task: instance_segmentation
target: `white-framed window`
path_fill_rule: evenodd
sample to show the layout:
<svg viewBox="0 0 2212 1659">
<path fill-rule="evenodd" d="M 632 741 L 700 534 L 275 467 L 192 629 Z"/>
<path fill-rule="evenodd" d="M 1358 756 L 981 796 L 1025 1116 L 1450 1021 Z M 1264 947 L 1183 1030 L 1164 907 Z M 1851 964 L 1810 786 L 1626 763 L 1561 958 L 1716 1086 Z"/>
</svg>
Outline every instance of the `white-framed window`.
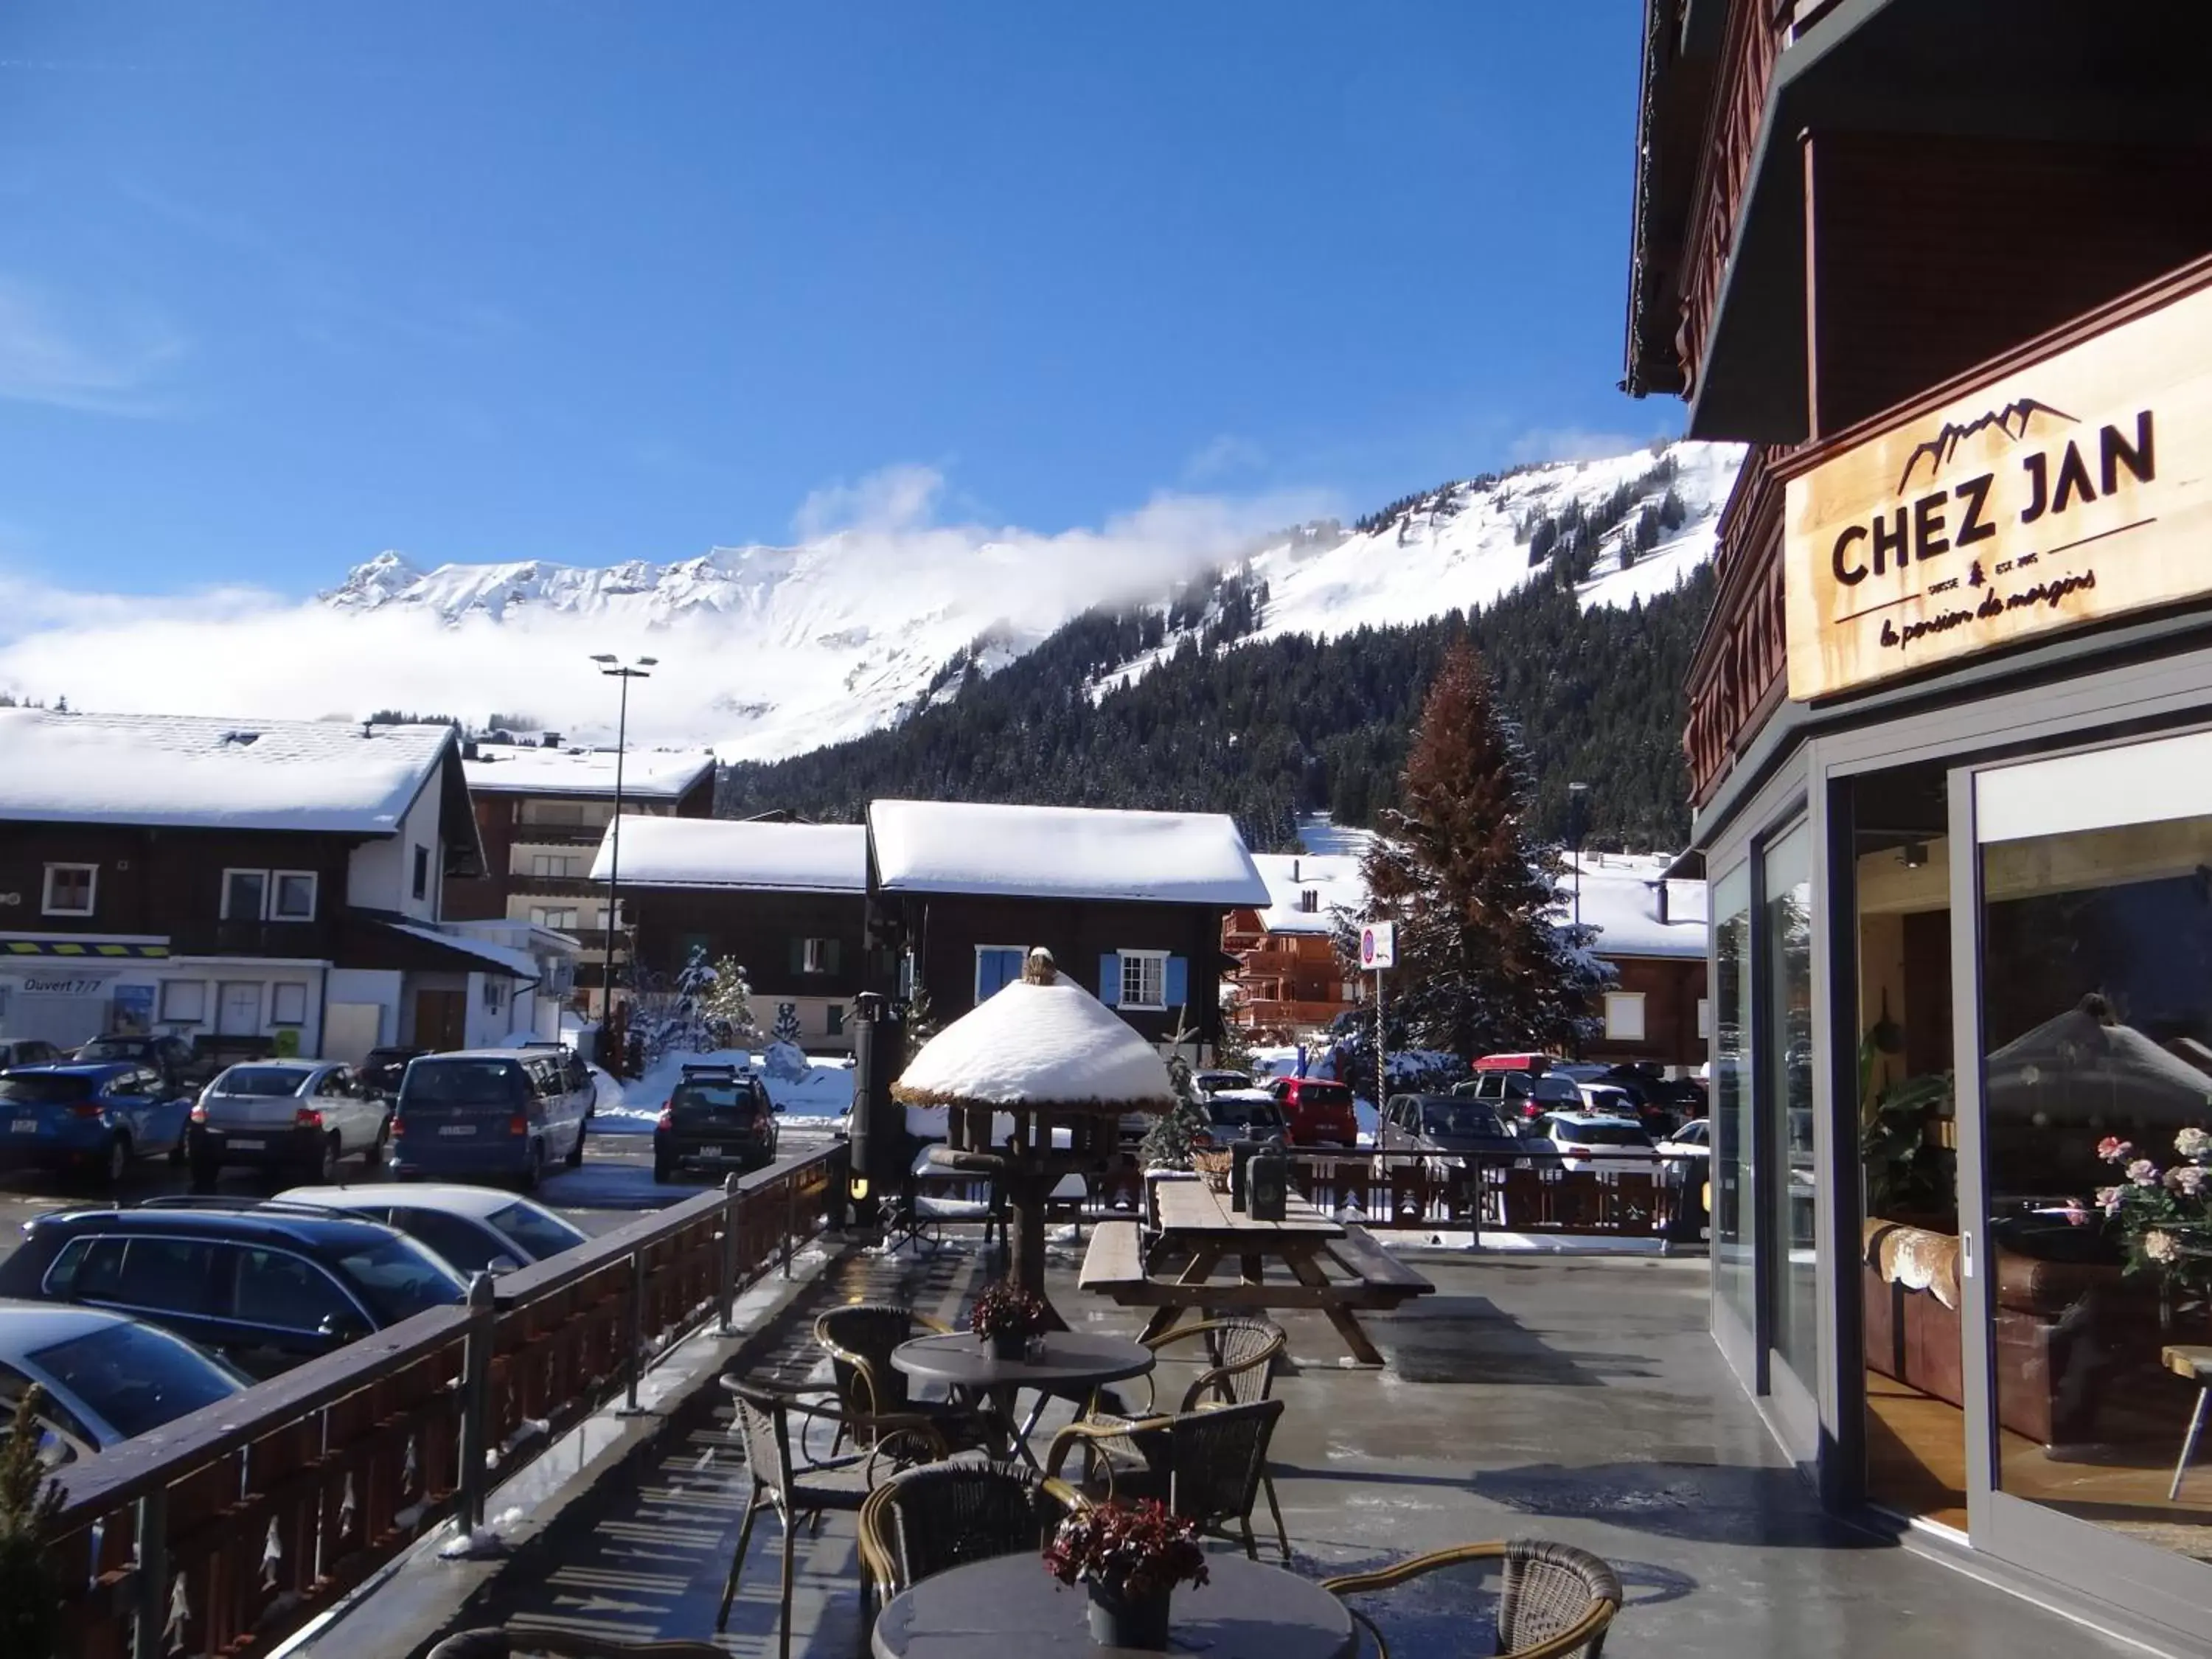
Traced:
<svg viewBox="0 0 2212 1659">
<path fill-rule="evenodd" d="M 316 872 L 278 870 L 272 872 L 270 915 L 272 920 L 295 921 L 313 920 L 316 915 L 319 883 Z"/>
<path fill-rule="evenodd" d="M 505 1008 L 507 987 L 504 980 L 491 975 L 486 975 L 483 979 L 483 1006 L 488 1013 L 497 1015 Z"/>
<path fill-rule="evenodd" d="M 90 864 L 70 863 L 48 863 L 44 866 L 43 914 L 58 916 L 91 916 L 94 912 L 98 866 Z"/>
<path fill-rule="evenodd" d="M 222 872 L 222 919 L 227 921 L 262 921 L 266 914 L 270 885 L 270 873 L 265 870 L 226 869 Z"/>
<path fill-rule="evenodd" d="M 1711 1036 L 1711 999 L 1700 997 L 1697 1004 L 1697 1036 L 1702 1041 L 1710 1039 Z"/>
<path fill-rule="evenodd" d="M 1608 1040 L 1640 1042 L 1645 1040 L 1645 995 L 1641 993 L 1610 992 L 1605 995 L 1605 1035 Z"/>
<path fill-rule="evenodd" d="M 809 938 L 802 941 L 801 964 L 802 971 L 811 975 L 836 972 L 839 957 L 838 942 L 833 939 Z"/>
<path fill-rule="evenodd" d="M 551 929 L 564 931 L 574 928 L 578 924 L 580 911 L 574 907 L 532 906 L 529 910 L 529 917 L 533 925 Z"/>
<path fill-rule="evenodd" d="M 1161 951 L 1122 951 L 1118 953 L 1121 984 L 1118 1006 L 1124 1010 L 1158 1010 L 1165 1007 L 1165 985 L 1168 953 Z"/>
<path fill-rule="evenodd" d="M 185 980 L 168 980 L 162 983 L 160 994 L 159 1018 L 163 1023 L 200 1024 L 206 1020 L 208 986 L 204 981 Z"/>
<path fill-rule="evenodd" d="M 307 985 L 297 982 L 277 981 L 272 984 L 270 1024 L 276 1025 L 302 1026 L 307 1021 Z"/>
<path fill-rule="evenodd" d="M 532 854 L 531 875 L 534 878 L 564 879 L 580 878 L 583 873 L 581 859 L 574 856 L 556 854 Z"/>
</svg>

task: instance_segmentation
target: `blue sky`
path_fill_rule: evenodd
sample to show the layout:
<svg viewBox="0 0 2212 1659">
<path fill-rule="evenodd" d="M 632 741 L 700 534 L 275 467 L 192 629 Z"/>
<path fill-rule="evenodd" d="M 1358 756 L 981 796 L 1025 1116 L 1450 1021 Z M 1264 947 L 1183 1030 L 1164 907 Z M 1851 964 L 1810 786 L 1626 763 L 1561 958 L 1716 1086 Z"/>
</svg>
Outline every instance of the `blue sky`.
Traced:
<svg viewBox="0 0 2212 1659">
<path fill-rule="evenodd" d="M 305 594 L 385 547 L 419 561 L 671 559 L 830 522 L 871 474 L 915 465 L 942 475 L 938 518 L 1051 531 L 1103 521 L 1169 491 L 1237 498 L 1320 492 L 1349 511 L 1510 461 L 1673 434 L 1680 411 L 1617 394 L 1639 9 L 1633 2 L 1158 4 L 808 3 L 100 4 L 10 0 L 0 23 L 0 575 L 118 593 L 246 583 Z"/>
</svg>

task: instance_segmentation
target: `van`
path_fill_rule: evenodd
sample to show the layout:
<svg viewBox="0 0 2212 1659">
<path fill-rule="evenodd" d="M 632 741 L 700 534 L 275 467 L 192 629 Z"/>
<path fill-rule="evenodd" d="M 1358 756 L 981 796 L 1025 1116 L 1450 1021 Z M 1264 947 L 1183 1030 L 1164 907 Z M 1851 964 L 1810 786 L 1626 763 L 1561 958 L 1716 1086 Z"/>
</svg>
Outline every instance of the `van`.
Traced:
<svg viewBox="0 0 2212 1659">
<path fill-rule="evenodd" d="M 570 1169 L 580 1164 L 594 1091 L 590 1073 L 572 1053 L 556 1048 L 467 1050 L 419 1056 L 407 1065 L 390 1127 L 390 1169 L 395 1178 L 507 1179 L 530 1191 L 556 1159 Z"/>
</svg>

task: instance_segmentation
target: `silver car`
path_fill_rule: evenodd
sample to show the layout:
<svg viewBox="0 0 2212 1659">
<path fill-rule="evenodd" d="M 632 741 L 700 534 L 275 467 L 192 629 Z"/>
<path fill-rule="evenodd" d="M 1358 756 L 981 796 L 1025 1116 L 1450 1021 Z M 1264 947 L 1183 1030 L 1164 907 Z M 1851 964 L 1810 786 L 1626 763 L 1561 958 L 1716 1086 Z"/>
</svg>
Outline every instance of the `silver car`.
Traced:
<svg viewBox="0 0 2212 1659">
<path fill-rule="evenodd" d="M 228 1067 L 208 1085 L 192 1110 L 187 1133 L 187 1154 L 196 1188 L 211 1189 L 223 1167 L 243 1165 L 307 1174 L 325 1183 L 334 1181 L 340 1159 L 357 1153 L 374 1166 L 384 1154 L 390 1109 L 382 1099 L 366 1090 L 349 1066 L 320 1060 L 277 1060 L 246 1061 Z"/>
</svg>

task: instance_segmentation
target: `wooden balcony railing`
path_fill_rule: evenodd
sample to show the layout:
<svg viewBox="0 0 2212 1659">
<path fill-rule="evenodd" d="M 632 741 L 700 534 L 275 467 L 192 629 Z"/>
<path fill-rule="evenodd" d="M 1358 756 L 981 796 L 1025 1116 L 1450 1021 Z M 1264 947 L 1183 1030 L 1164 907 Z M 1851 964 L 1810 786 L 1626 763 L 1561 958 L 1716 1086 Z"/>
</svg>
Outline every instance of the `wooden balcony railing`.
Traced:
<svg viewBox="0 0 2212 1659">
<path fill-rule="evenodd" d="M 1729 13 L 1696 185 L 1693 189 L 1680 279 L 1682 313 L 1675 340 L 1687 395 L 1695 395 L 1727 266 L 1735 246 L 1752 164 L 1778 58 L 1791 30 L 1797 0 L 1735 0 Z"/>
<path fill-rule="evenodd" d="M 1772 467 L 1795 447 L 1770 446 L 1749 451 L 1719 520 L 1716 598 L 1693 657 L 1687 685 L 1688 723 L 1683 738 L 1695 805 L 1709 800 L 1719 781 L 1782 700 L 1786 689 L 1786 617 L 1782 558 L 1783 485 Z"/>
<path fill-rule="evenodd" d="M 1265 998 L 1255 998 L 1240 1003 L 1235 1018 L 1246 1029 L 1284 1031 L 1325 1027 L 1354 1005 L 1342 1001 Z"/>
</svg>

